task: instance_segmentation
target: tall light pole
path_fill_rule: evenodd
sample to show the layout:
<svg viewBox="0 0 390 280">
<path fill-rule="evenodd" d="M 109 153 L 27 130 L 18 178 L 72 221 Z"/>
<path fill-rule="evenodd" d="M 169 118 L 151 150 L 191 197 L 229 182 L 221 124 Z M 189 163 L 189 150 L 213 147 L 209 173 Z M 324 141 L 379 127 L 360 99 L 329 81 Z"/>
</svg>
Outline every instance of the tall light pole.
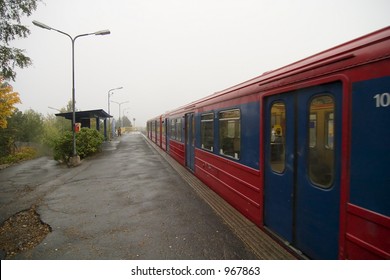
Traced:
<svg viewBox="0 0 390 280">
<path fill-rule="evenodd" d="M 110 116 L 110 96 L 114 94 L 113 93 L 112 91 L 116 90 L 123 89 L 123 87 L 117 87 L 119 88 L 114 88 L 109 90 L 108 93 L 108 113 Z"/>
<path fill-rule="evenodd" d="M 127 103 L 129 103 L 129 101 L 120 102 L 112 101 L 110 101 L 119 105 L 119 117 L 121 120 L 121 105 Z M 121 122 L 120 124 L 122 126 L 123 126 Z"/>
<path fill-rule="evenodd" d="M 108 113 L 110 116 L 110 96 L 114 94 L 114 92 L 113 91 L 121 89 L 123 89 L 122 85 L 121 87 L 114 88 L 109 90 L 108 93 Z M 112 132 L 111 131 L 111 122 L 109 118 L 109 127 L 108 140 L 110 140 L 110 136 Z"/>
<path fill-rule="evenodd" d="M 57 29 L 48 26 L 44 24 L 34 20 L 32 23 L 37 26 L 44 29 L 56 31 L 56 32 L 60 33 L 69 37 L 72 43 L 72 121 L 73 143 L 73 158 L 72 156 L 73 165 L 78 165 L 80 160 L 77 154 L 76 146 L 75 127 L 76 120 L 75 115 L 75 74 L 74 51 L 74 47 L 76 39 L 80 37 L 92 35 L 106 35 L 110 34 L 110 30 L 103 30 L 91 33 L 87 33 L 78 35 L 74 37 L 73 37 L 66 33 Z"/>
</svg>

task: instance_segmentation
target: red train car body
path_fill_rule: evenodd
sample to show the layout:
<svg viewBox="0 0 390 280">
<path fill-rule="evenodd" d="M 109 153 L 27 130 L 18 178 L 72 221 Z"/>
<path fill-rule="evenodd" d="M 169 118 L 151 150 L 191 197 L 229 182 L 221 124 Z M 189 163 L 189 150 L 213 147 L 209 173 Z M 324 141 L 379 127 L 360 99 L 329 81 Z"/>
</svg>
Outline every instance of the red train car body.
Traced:
<svg viewBox="0 0 390 280">
<path fill-rule="evenodd" d="M 354 40 L 211 95 L 148 121 L 148 137 L 253 222 L 272 236 L 312 259 L 390 259 L 390 171 L 390 26 Z"/>
</svg>

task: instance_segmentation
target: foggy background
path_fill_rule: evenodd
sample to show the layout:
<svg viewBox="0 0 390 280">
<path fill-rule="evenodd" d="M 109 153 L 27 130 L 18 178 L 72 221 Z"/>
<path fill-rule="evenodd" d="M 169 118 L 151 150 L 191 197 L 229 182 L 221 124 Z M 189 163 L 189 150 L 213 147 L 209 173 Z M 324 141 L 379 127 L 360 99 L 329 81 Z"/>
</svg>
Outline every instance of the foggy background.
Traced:
<svg viewBox="0 0 390 280">
<path fill-rule="evenodd" d="M 16 106 L 21 110 L 32 109 L 44 115 L 58 113 L 49 107 L 60 109 L 67 106 L 72 94 L 71 65 L 71 40 L 62 34 L 33 26 L 33 19 L 74 36 L 106 29 L 111 31 L 111 35 L 80 37 L 75 42 L 76 108 L 80 110 L 108 109 L 108 90 L 123 86 L 112 95 L 111 100 L 118 102 L 128 102 L 121 105 L 121 115 L 125 114 L 131 120 L 136 119 L 136 127 L 145 126 L 147 119 L 257 76 L 267 71 L 273 70 L 389 25 L 390 0 L 296 0 L 130 0 L 69 0 L 65 1 L 45 0 L 30 17 L 24 18 L 22 23 L 30 27 L 31 35 L 27 38 L 11 42 L 12 46 L 22 48 L 33 61 L 33 65 L 25 69 L 17 69 L 16 82 L 10 83 L 20 95 L 23 104 Z M 111 114 L 118 118 L 119 105 L 111 102 Z"/>
</svg>

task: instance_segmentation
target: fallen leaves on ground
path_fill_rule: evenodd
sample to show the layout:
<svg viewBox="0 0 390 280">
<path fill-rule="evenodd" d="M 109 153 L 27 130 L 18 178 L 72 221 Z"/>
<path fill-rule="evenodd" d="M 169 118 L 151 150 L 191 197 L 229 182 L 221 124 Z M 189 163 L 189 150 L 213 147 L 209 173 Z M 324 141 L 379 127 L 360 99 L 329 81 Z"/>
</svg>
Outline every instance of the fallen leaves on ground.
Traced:
<svg viewBox="0 0 390 280">
<path fill-rule="evenodd" d="M 41 242 L 51 230 L 50 226 L 42 222 L 39 215 L 36 211 L 34 206 L 29 209 L 22 211 L 8 218 L 0 227 L 0 248 L 6 255 L 7 259 L 19 253 L 33 248 Z"/>
</svg>

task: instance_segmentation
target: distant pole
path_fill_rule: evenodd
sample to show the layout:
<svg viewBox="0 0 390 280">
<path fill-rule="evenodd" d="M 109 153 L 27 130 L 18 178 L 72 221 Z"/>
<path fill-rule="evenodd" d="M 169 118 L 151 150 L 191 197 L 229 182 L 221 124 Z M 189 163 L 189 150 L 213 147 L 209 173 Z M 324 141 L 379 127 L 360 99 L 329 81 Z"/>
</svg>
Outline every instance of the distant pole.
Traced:
<svg viewBox="0 0 390 280">
<path fill-rule="evenodd" d="M 113 91 L 121 89 L 123 89 L 122 85 L 121 87 L 114 88 L 109 90 L 108 93 L 108 113 L 110 116 L 110 96 L 114 94 Z M 111 131 L 110 127 L 111 123 L 110 117 L 109 119 L 109 129 L 110 131 L 108 135 L 108 140 L 110 140 Z"/>
<path fill-rule="evenodd" d="M 121 116 L 121 105 L 127 103 L 129 103 L 129 101 L 120 102 L 112 101 L 110 101 L 119 105 L 119 118 L 121 121 L 120 123 L 119 121 L 119 125 L 122 126 L 123 126 L 122 123 L 123 125 L 122 121 Z"/>
<path fill-rule="evenodd" d="M 112 93 L 111 92 L 115 90 L 123 89 L 123 87 L 117 87 L 119 88 L 114 88 L 109 90 L 108 93 L 108 114 L 110 114 L 110 95 L 114 94 Z"/>
<path fill-rule="evenodd" d="M 126 113 L 130 111 L 131 108 L 129 107 L 127 107 L 123 109 L 122 118 L 123 121 L 124 118 Z M 122 126 L 124 125 L 123 122 L 122 120 Z M 130 119 L 129 120 L 130 122 Z"/>
</svg>

